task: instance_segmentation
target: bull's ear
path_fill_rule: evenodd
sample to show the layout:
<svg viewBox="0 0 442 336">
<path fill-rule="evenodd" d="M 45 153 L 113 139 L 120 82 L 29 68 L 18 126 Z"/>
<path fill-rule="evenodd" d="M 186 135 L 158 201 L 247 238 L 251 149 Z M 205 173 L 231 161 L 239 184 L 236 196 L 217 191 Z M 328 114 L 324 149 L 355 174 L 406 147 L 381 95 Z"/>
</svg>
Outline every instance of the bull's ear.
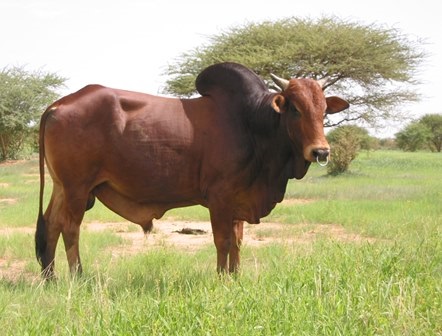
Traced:
<svg viewBox="0 0 442 336">
<path fill-rule="evenodd" d="M 332 114 L 340 112 L 346 109 L 350 106 L 348 102 L 341 98 L 335 96 L 331 96 L 326 98 L 327 107 L 325 113 L 328 114 Z"/>
<path fill-rule="evenodd" d="M 286 102 L 285 97 L 279 94 L 276 94 L 272 99 L 271 105 L 275 112 L 280 113 L 284 113 L 286 110 Z"/>
</svg>

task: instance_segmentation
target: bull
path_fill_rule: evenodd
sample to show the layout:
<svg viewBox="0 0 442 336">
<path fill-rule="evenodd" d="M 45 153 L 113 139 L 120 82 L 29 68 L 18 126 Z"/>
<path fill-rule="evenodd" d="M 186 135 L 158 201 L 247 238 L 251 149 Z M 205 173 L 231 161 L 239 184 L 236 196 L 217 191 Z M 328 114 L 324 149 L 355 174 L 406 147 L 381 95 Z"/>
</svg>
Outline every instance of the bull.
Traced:
<svg viewBox="0 0 442 336">
<path fill-rule="evenodd" d="M 243 238 L 243 222 L 258 223 L 283 199 L 289 178 L 302 179 L 313 161 L 324 162 L 328 160 L 330 148 L 323 131 L 323 115 L 336 113 L 350 107 L 346 101 L 338 97 L 325 97 L 320 81 L 309 79 L 284 79 L 271 75 L 281 92 L 270 91 L 261 78 L 247 68 L 239 64 L 227 62 L 210 66 L 201 72 L 196 80 L 196 88 L 201 96 L 188 99 L 171 98 L 90 85 L 60 99 L 48 107 L 41 117 L 39 140 L 40 193 L 38 217 L 35 236 L 36 255 L 45 278 L 53 278 L 56 246 L 61 233 L 63 239 L 70 273 L 82 272 L 79 248 L 80 226 L 86 210 L 92 207 L 96 198 L 111 210 L 130 221 L 139 224 L 146 233 L 152 229 L 153 220 L 161 218 L 165 212 L 173 208 L 200 205 L 208 208 L 217 255 L 217 272 L 236 272 L 240 264 L 240 249 Z M 47 208 L 43 214 L 44 174 L 45 162 L 53 182 L 52 194 Z"/>
</svg>

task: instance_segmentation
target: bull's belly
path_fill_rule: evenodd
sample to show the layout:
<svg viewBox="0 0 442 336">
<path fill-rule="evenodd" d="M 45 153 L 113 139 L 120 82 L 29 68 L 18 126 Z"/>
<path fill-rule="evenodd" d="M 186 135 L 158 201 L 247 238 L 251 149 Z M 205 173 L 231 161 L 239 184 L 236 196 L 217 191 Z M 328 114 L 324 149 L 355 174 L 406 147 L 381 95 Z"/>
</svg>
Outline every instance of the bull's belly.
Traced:
<svg viewBox="0 0 442 336">
<path fill-rule="evenodd" d="M 162 179 L 147 176 L 137 179 L 129 178 L 125 178 L 110 180 L 105 183 L 108 187 L 134 201 L 140 203 L 180 203 L 201 198 L 201 194 L 198 182 L 185 181 L 186 183 L 175 178 L 170 178 Z"/>
<path fill-rule="evenodd" d="M 135 223 L 142 225 L 154 219 L 158 219 L 162 217 L 166 211 L 175 208 L 195 205 L 204 203 L 197 198 L 190 195 L 180 195 L 163 193 L 159 192 L 156 195 L 149 192 L 140 193 L 138 190 L 139 195 L 134 191 L 130 196 L 120 192 L 107 183 L 102 183 L 93 189 L 93 193 L 106 207 L 123 217 Z"/>
</svg>

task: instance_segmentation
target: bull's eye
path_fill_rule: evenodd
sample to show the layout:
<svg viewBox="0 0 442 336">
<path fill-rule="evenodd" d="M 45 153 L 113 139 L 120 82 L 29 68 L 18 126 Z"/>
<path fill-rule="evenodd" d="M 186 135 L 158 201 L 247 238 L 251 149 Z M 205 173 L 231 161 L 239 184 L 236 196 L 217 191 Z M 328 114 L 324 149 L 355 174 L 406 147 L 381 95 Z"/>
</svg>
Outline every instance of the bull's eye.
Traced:
<svg viewBox="0 0 442 336">
<path fill-rule="evenodd" d="M 297 119 L 301 117 L 301 113 L 298 111 L 294 105 L 290 103 L 289 108 L 289 112 L 293 117 Z"/>
</svg>

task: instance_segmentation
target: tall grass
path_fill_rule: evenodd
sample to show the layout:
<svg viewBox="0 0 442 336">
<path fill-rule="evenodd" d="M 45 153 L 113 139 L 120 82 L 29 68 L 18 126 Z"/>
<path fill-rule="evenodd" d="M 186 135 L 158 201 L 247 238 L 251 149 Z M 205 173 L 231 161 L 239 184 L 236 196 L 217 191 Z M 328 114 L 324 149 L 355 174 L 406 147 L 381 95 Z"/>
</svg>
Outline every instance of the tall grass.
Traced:
<svg viewBox="0 0 442 336">
<path fill-rule="evenodd" d="M 0 323 L 7 334 L 49 334 L 68 335 L 72 334 L 93 335 L 111 334 L 124 335 L 139 334 L 172 335 L 341 335 L 432 335 L 441 331 L 442 308 L 440 300 L 440 271 L 433 262 L 425 267 L 416 265 L 417 257 L 406 251 L 382 244 L 364 244 L 357 246 L 347 243 L 339 243 L 323 240 L 308 248 L 291 245 L 273 245 L 254 251 L 245 251 L 245 268 L 237 278 L 218 277 L 206 261 L 215 261 L 204 251 L 188 255 L 169 250 L 158 250 L 151 253 L 117 261 L 113 265 L 105 264 L 90 270 L 84 278 L 71 281 L 65 279 L 50 285 L 19 283 L 1 284 Z"/>
<path fill-rule="evenodd" d="M 314 166 L 304 180 L 290 182 L 286 198 L 304 200 L 280 204 L 265 221 L 285 222 L 284 241 L 257 248 L 246 245 L 242 252 L 242 271 L 236 277 L 218 276 L 215 271 L 216 257 L 213 245 L 192 253 L 165 246 L 135 256 L 115 257 L 112 253 L 113 248 L 125 246 L 126 242 L 110 232 L 99 233 L 83 231 L 81 245 L 85 275 L 72 281 L 68 276 L 63 251 L 58 251 L 57 266 L 59 281 L 48 284 L 41 283 L 33 253 L 32 233 L 19 232 L 0 238 L 0 268 L 5 269 L 22 259 L 27 265 L 21 277 L 0 279 L 0 324 L 3 335 L 18 335 L 54 334 L 61 335 L 381 335 L 442 335 L 442 329 L 442 194 L 442 157 L 438 154 L 426 153 L 376 152 L 369 155 L 361 154 L 353 164 L 350 173 L 334 178 L 326 177 L 324 169 Z M 21 183 L 28 171 L 34 169 L 35 161 L 13 166 L 0 166 L 0 183 L 9 183 L 0 187 L 1 197 L 20 199 L 15 205 L 0 205 L 0 227 L 34 226 L 36 211 L 36 198 L 31 196 L 38 188 L 38 183 Z M 315 240 L 302 242 L 295 238 L 302 224 L 340 225 L 348 232 L 358 233 L 373 238 L 369 240 L 340 240 L 324 235 Z M 167 213 L 170 219 L 208 220 L 207 211 L 199 206 Z M 121 221 L 103 207 L 98 206 L 88 214 L 86 220 Z M 7 209 L 20 206 L 33 212 L 16 218 L 17 213 Z"/>
</svg>

